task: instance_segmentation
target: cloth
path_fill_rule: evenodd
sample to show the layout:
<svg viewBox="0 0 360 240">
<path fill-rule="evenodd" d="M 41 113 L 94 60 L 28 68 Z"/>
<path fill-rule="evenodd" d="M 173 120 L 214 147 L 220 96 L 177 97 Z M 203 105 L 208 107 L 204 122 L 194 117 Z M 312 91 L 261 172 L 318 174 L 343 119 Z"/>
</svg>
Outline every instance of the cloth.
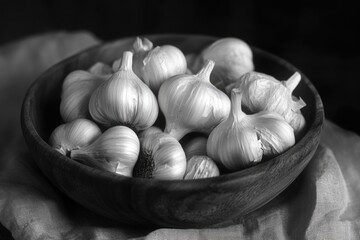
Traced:
<svg viewBox="0 0 360 240">
<path fill-rule="evenodd" d="M 360 239 L 360 138 L 357 134 L 348 131 L 329 121 L 325 121 L 321 143 L 310 163 L 295 181 L 282 193 L 268 204 L 243 218 L 235 225 L 223 228 L 211 229 L 147 229 L 142 227 L 130 226 L 106 219 L 93 213 L 74 202 L 54 188 L 41 173 L 30 156 L 21 133 L 19 118 L 22 101 L 26 90 L 36 77 L 49 66 L 74 53 L 99 42 L 90 32 L 58 32 L 34 36 L 0 47 L 0 105 L 3 112 L 0 119 L 0 223 L 11 232 L 13 238 L 18 240 L 59 239 L 85 239 L 89 240 L 124 239 L 234 239 L 331 239 L 342 240 Z"/>
</svg>

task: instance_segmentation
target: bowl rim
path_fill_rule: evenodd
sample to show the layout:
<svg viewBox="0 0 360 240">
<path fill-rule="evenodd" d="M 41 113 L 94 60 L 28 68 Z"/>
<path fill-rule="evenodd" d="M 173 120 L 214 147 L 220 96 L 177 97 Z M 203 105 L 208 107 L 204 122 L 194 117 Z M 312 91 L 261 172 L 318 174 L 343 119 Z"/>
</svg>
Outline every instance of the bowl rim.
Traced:
<svg viewBox="0 0 360 240">
<path fill-rule="evenodd" d="M 255 169 L 258 174 L 266 174 L 268 169 L 285 155 L 292 156 L 295 152 L 295 146 L 301 147 L 305 147 L 307 142 L 313 137 L 313 131 L 317 132 L 317 135 L 321 133 L 324 117 L 324 112 L 321 98 L 312 82 L 296 67 L 286 60 L 265 50 L 249 45 L 253 51 L 264 54 L 268 58 L 276 61 L 280 64 L 288 68 L 296 70 L 301 74 L 302 78 L 310 90 L 314 98 L 314 103 L 316 111 L 314 119 L 308 127 L 307 131 L 295 144 L 295 145 L 283 153 L 271 159 L 242 170 L 224 174 L 219 176 L 209 178 L 185 180 L 184 179 L 174 180 L 146 179 L 125 176 L 93 168 L 73 160 L 54 150 L 39 134 L 34 125 L 33 120 L 30 116 L 32 102 L 30 101 L 44 81 L 46 81 L 46 76 L 62 68 L 64 63 L 75 59 L 85 52 L 99 50 L 102 48 L 108 48 L 120 41 L 135 39 L 136 35 L 122 38 L 97 44 L 87 48 L 71 56 L 60 61 L 46 70 L 36 79 L 35 79 L 26 92 L 21 109 L 21 125 L 23 134 L 27 134 L 31 141 L 35 142 L 39 145 L 38 147 L 43 149 L 55 158 L 51 161 L 55 161 L 57 166 L 61 165 L 62 168 L 76 168 L 76 171 L 81 172 L 93 178 L 96 178 L 111 182 L 116 181 L 127 181 L 138 184 L 150 184 L 162 188 L 161 186 L 167 188 L 172 184 L 176 185 L 178 190 L 187 190 L 190 188 L 196 191 L 204 188 L 204 185 L 210 185 L 216 182 L 221 185 L 226 185 L 240 178 L 245 178 Z M 220 38 L 218 37 L 205 35 L 179 34 L 154 34 L 150 35 L 138 35 L 141 37 L 147 37 L 150 39 L 154 37 L 161 37 L 186 38 L 193 37 L 206 38 L 210 40 L 215 40 Z"/>
</svg>

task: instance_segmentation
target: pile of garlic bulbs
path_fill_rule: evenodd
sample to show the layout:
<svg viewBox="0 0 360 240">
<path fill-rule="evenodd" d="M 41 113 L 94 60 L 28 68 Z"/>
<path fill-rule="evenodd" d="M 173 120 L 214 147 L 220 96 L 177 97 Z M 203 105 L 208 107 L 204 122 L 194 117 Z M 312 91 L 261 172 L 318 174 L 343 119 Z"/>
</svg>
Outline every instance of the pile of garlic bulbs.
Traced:
<svg viewBox="0 0 360 240">
<path fill-rule="evenodd" d="M 60 113 L 63 123 L 53 130 L 48 143 L 60 153 L 74 160 L 93 167 L 130 177 L 154 178 L 171 180 L 176 179 L 197 179 L 217 176 L 223 172 L 237 171 L 278 155 L 287 150 L 295 144 L 295 140 L 304 129 L 306 123 L 300 109 L 305 106 L 304 101 L 292 93 L 302 77 L 297 72 L 286 81 L 280 81 L 264 73 L 255 72 L 251 48 L 242 40 L 235 38 L 221 38 L 205 48 L 198 54 L 193 53 L 186 55 L 177 47 L 170 45 L 156 46 L 148 39 L 138 37 L 131 48 L 121 53 L 121 57 L 110 65 L 98 62 L 86 70 L 77 70 L 68 74 L 64 80 L 61 94 Z M 195 133 L 196 137 L 188 138 Z"/>
</svg>

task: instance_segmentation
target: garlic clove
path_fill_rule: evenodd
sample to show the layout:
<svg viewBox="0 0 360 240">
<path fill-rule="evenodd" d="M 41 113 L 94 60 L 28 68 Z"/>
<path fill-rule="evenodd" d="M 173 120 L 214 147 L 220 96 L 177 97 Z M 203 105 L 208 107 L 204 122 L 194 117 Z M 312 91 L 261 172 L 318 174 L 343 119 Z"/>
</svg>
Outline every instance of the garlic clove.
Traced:
<svg viewBox="0 0 360 240">
<path fill-rule="evenodd" d="M 263 154 L 263 147 L 261 142 L 258 138 L 258 136 L 254 129 L 244 128 L 235 124 L 233 127 L 225 127 L 228 123 L 221 126 L 221 124 L 216 128 L 212 132 L 209 137 L 207 145 L 207 153 L 220 167 L 224 167 L 228 170 L 232 171 L 241 170 L 261 161 Z"/>
<path fill-rule="evenodd" d="M 274 112 L 263 111 L 255 114 L 248 115 L 243 112 L 241 107 L 243 92 L 238 89 L 233 89 L 231 93 L 231 111 L 228 118 L 217 126 L 210 134 L 207 143 L 207 153 L 213 160 L 230 171 L 234 171 L 243 169 L 261 161 L 264 156 L 269 157 L 273 157 L 287 150 L 295 144 L 295 138 L 294 131 L 282 116 Z"/>
<path fill-rule="evenodd" d="M 128 51 L 124 51 L 120 67 L 112 76 L 95 90 L 91 96 L 89 103 L 89 111 L 93 119 L 98 123 L 106 128 L 117 125 L 125 125 L 139 131 L 147 128 L 153 125 L 157 118 L 158 114 L 158 104 L 155 96 L 146 84 L 145 84 L 136 76 L 132 70 L 132 60 L 133 54 Z"/>
<path fill-rule="evenodd" d="M 132 176 L 132 172 L 140 151 L 140 142 L 135 132 L 126 126 L 116 126 L 108 129 L 103 133 L 91 144 L 78 149 L 71 151 L 70 157 L 75 160 L 82 163 L 93 167 L 112 172 L 126 176 Z"/>
<path fill-rule="evenodd" d="M 265 112 L 263 111 L 258 113 L 251 116 L 253 119 L 257 134 L 260 139 L 262 146 L 264 156 L 271 157 L 275 156 L 285 151 L 295 144 L 294 130 L 290 125 L 286 123 L 285 119 L 280 115 L 274 112 Z"/>
<path fill-rule="evenodd" d="M 150 178 L 166 180 L 182 179 L 186 169 L 186 157 L 181 145 L 177 140 L 168 134 L 164 133 L 158 128 L 154 127 L 150 127 L 139 134 L 139 138 L 141 143 L 141 151 L 133 172 L 134 177 Z"/>
<path fill-rule="evenodd" d="M 72 150 L 77 149 L 90 144 L 98 137 L 101 135 L 101 131 L 97 125 L 93 122 L 87 119 L 77 119 L 70 122 L 62 124 L 55 128 L 51 134 L 49 140 L 49 144 L 59 152 L 67 156 Z"/>
<path fill-rule="evenodd" d="M 226 86 L 226 92 L 230 97 L 231 93 L 231 90 L 235 88 L 246 91 L 254 91 L 258 89 L 260 89 L 258 95 L 261 91 L 265 92 L 264 89 L 269 88 L 275 84 L 279 84 L 279 81 L 272 76 L 264 73 L 254 71 L 250 71 L 242 75 L 237 80 Z M 248 89 L 249 87 L 248 85 L 255 83 L 259 85 L 257 88 L 252 89 Z M 243 94 L 242 98 L 245 102 L 247 95 Z"/>
<path fill-rule="evenodd" d="M 292 93 L 299 83 L 301 79 L 301 75 L 296 71 L 287 81 L 280 81 L 269 75 L 256 72 L 250 72 L 243 75 L 232 87 L 240 89 L 243 93 L 243 99 L 242 101 L 243 107 L 253 113 L 261 111 L 270 111 L 275 112 L 283 116 L 288 123 L 293 127 L 296 136 L 299 136 L 305 127 L 306 123 L 301 111 L 302 108 L 307 104 L 300 98 L 295 97 Z"/>
<path fill-rule="evenodd" d="M 112 65 L 112 70 L 114 73 L 118 71 L 119 71 L 120 65 L 121 67 L 122 59 L 123 58 L 118 58 L 120 59 L 115 60 Z"/>
<path fill-rule="evenodd" d="M 299 109 L 298 111 L 290 113 L 289 116 L 285 115 L 284 117 L 290 125 L 294 130 L 295 135 L 297 138 L 301 137 L 304 133 L 306 125 L 306 121 L 304 116 L 303 115 Z"/>
<path fill-rule="evenodd" d="M 63 83 L 62 87 L 60 107 L 60 114 L 62 118 L 65 122 L 69 122 L 76 119 L 81 118 L 90 118 L 88 107 L 90 97 L 94 90 L 103 82 L 108 78 L 105 76 L 99 76 L 86 71 L 80 70 L 76 70 L 68 74 Z"/>
<path fill-rule="evenodd" d="M 153 50 L 153 44 L 149 39 L 144 37 L 144 38 L 137 37 L 134 43 L 133 44 L 133 48 L 134 52 L 146 52 L 151 50 L 152 48 Z"/>
<path fill-rule="evenodd" d="M 158 96 L 159 106 L 165 117 L 166 121 L 165 131 L 179 140 L 185 135 L 191 132 L 200 132 L 209 134 L 213 128 L 226 118 L 230 111 L 230 99 L 225 94 L 210 83 L 210 75 L 214 65 L 214 61 L 207 61 L 202 69 L 196 75 L 181 74 L 170 78 L 161 85 Z"/>
<path fill-rule="evenodd" d="M 144 38 L 144 40 L 137 38 L 133 46 L 134 58 L 134 63 L 133 67 L 134 73 L 146 83 L 156 95 L 162 83 L 172 76 L 185 73 L 187 70 L 187 64 L 186 59 L 184 55 L 181 50 L 174 46 L 168 45 L 158 46 L 154 48 L 152 44 L 148 39 Z"/>
<path fill-rule="evenodd" d="M 185 174 L 184 179 L 197 179 L 213 177 L 218 176 L 220 175 L 219 170 L 215 163 L 212 159 L 207 156 L 203 155 L 194 155 L 188 160 L 187 165 L 186 173 Z"/>
</svg>

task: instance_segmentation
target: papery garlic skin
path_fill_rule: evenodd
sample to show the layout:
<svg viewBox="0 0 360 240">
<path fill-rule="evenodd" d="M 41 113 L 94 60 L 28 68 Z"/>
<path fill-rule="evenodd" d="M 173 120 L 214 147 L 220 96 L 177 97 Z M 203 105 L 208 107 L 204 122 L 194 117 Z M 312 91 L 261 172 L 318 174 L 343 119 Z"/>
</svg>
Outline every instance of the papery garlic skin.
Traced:
<svg viewBox="0 0 360 240">
<path fill-rule="evenodd" d="M 304 101 L 292 95 L 293 91 L 299 83 L 301 79 L 301 75 L 296 71 L 287 81 L 280 81 L 269 75 L 256 72 L 250 72 L 243 75 L 233 86 L 234 87 L 239 89 L 243 92 L 242 101 L 242 105 L 253 113 L 264 111 L 270 111 L 275 112 L 283 116 L 288 123 L 292 126 L 296 136 L 305 128 L 306 121 L 300 110 L 306 105 Z"/>
<path fill-rule="evenodd" d="M 72 150 L 81 148 L 82 147 L 91 144 L 95 139 L 101 135 L 101 131 L 99 127 L 93 122 L 87 119 L 77 119 L 70 122 L 62 124 L 55 128 L 51 134 L 49 140 L 49 144 L 58 151 L 64 155 L 68 155 Z"/>
<path fill-rule="evenodd" d="M 140 151 L 140 142 L 135 132 L 131 129 L 125 126 L 116 126 L 108 129 L 103 133 L 91 144 L 76 150 L 71 151 L 71 158 L 87 165 L 126 176 L 132 176 L 132 172 Z"/>
<path fill-rule="evenodd" d="M 254 70 L 253 55 L 252 51 L 249 45 L 244 41 L 238 38 L 229 37 L 219 39 L 207 47 L 200 53 L 198 58 L 193 64 L 192 70 L 196 72 L 202 65 L 205 61 L 209 59 L 215 61 L 215 67 L 211 77 L 211 81 L 218 89 L 224 90 L 227 85 L 237 80 L 239 77 L 248 72 Z"/>
<path fill-rule="evenodd" d="M 140 62 L 145 58 L 149 51 L 153 49 L 153 44 L 149 39 L 145 38 L 142 39 L 138 36 L 133 44 L 132 49 L 128 50 L 133 53 L 133 62 L 132 67 L 135 74 L 139 77 L 141 77 L 136 72 L 139 70 L 135 70 L 138 66 L 136 65 L 141 65 L 141 63 L 136 62 Z M 119 58 L 113 62 L 112 67 L 113 72 L 117 72 L 121 65 L 122 58 Z"/>
<path fill-rule="evenodd" d="M 263 111 L 256 114 L 250 115 L 252 118 L 252 124 L 255 126 L 257 135 L 260 140 L 262 144 L 263 155 L 269 157 L 273 157 L 280 154 L 288 149 L 295 144 L 295 137 L 293 128 L 288 124 L 282 116 L 274 112 Z"/>
<path fill-rule="evenodd" d="M 282 116 L 276 113 L 264 111 L 250 115 L 245 114 L 241 108 L 241 102 L 242 94 L 239 89 L 233 89 L 231 93 L 231 112 L 228 118 L 217 126 L 210 134 L 207 143 L 207 153 L 214 161 L 220 164 L 230 171 L 240 170 L 248 167 L 262 160 L 263 156 L 270 158 L 282 153 L 295 144 L 295 137 L 293 129 L 285 120 Z"/>
<path fill-rule="evenodd" d="M 181 50 L 174 46 L 168 45 L 158 46 L 154 48 L 151 42 L 146 38 L 143 40 L 137 38 L 133 46 L 134 57 L 133 64 L 133 69 L 134 73 L 142 79 L 150 88 L 156 95 L 162 83 L 172 76 L 180 74 L 184 74 L 187 70 L 187 66 L 186 59 L 184 55 Z"/>
<path fill-rule="evenodd" d="M 206 155 L 207 153 L 206 147 L 207 145 L 207 138 L 203 137 L 196 137 L 192 139 L 183 146 L 184 151 L 188 160 L 193 156 L 196 155 Z"/>
<path fill-rule="evenodd" d="M 113 74 L 112 68 L 108 65 L 102 62 L 97 62 L 91 66 L 88 71 L 93 74 L 99 76 L 111 77 L 109 76 L 112 74 Z"/>
<path fill-rule="evenodd" d="M 230 111 L 230 100 L 228 96 L 211 84 L 209 78 L 214 65 L 214 61 L 207 61 L 202 69 L 197 74 L 193 75 L 184 74 L 175 76 L 164 82 L 160 88 L 158 96 L 159 106 L 165 117 L 166 121 L 166 126 L 164 132 L 168 133 L 179 140 L 188 133 L 193 132 L 197 132 L 210 133 L 212 129 L 227 117 Z"/>
<path fill-rule="evenodd" d="M 197 179 L 213 177 L 219 176 L 220 174 L 219 170 L 217 166 L 213 160 L 209 157 L 205 155 L 193 155 L 187 162 L 187 167 L 184 179 Z"/>
<path fill-rule="evenodd" d="M 106 80 L 108 76 L 101 76 L 82 70 L 75 70 L 66 76 L 62 86 L 61 98 L 60 107 L 60 114 L 62 118 L 65 122 L 69 122 L 79 118 L 90 118 L 88 107 L 90 97 L 93 92 L 100 84 Z"/>
<path fill-rule="evenodd" d="M 152 178 L 156 179 L 169 180 L 182 179 L 186 170 L 186 157 L 181 145 L 177 140 L 168 134 L 164 133 L 157 127 L 150 127 L 139 134 L 139 138 L 141 143 L 141 150 L 140 155 L 133 172 L 134 177 Z"/>
<path fill-rule="evenodd" d="M 137 130 L 143 130 L 153 125 L 157 118 L 158 114 L 158 104 L 155 96 L 146 84 L 145 84 L 136 76 L 132 70 L 132 58 L 133 54 L 126 50 L 123 54 L 120 68 L 105 82 L 98 87 L 93 93 L 89 102 L 89 111 L 92 117 L 96 122 L 105 127 L 109 127 L 117 125 L 124 125 L 129 126 Z"/>
<path fill-rule="evenodd" d="M 143 52 L 145 54 L 149 51 L 153 49 L 153 44 L 149 39 L 144 37 L 144 38 L 137 37 L 132 47 L 134 52 L 137 53 Z"/>
<path fill-rule="evenodd" d="M 231 127 L 228 127 L 229 122 L 227 122 L 226 125 L 219 124 L 212 132 L 209 137 L 207 147 L 207 151 L 209 156 L 218 164 L 225 167 L 228 171 L 235 171 L 243 169 L 248 167 L 262 160 L 263 153 L 261 141 L 257 137 L 257 132 L 253 129 L 243 129 L 243 127 L 239 125 L 235 125 Z"/>
</svg>

